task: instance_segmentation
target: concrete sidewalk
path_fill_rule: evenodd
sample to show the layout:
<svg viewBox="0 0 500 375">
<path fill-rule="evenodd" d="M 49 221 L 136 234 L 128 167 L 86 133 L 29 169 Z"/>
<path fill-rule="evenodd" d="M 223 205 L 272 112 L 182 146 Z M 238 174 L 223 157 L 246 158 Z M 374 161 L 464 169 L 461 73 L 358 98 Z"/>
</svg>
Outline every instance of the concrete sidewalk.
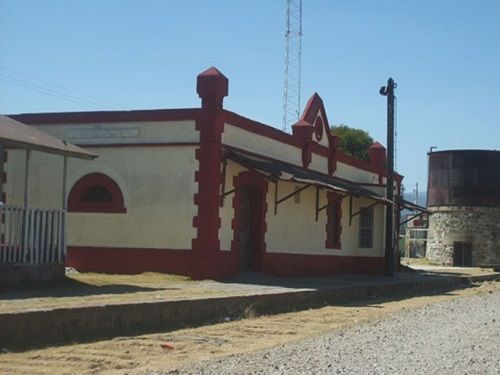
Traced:
<svg viewBox="0 0 500 375">
<path fill-rule="evenodd" d="M 346 275 L 327 278 L 281 279 L 253 273 L 245 273 L 224 282 L 207 281 L 173 283 L 163 288 L 159 285 L 151 290 L 120 290 L 116 295 L 103 293 L 93 296 L 85 295 L 85 303 L 82 303 L 82 295 L 68 296 L 64 294 L 57 296 L 43 296 L 43 291 L 0 294 L 0 348 L 19 349 L 65 342 L 79 342 L 125 335 L 172 330 L 189 326 L 196 326 L 243 318 L 249 316 L 280 313 L 335 304 L 346 304 L 366 300 L 375 296 L 398 299 L 410 294 L 431 294 L 455 289 L 473 281 L 500 280 L 500 273 L 475 269 L 448 270 L 422 269 L 418 271 L 402 272 L 391 278 L 383 277 Z"/>
</svg>

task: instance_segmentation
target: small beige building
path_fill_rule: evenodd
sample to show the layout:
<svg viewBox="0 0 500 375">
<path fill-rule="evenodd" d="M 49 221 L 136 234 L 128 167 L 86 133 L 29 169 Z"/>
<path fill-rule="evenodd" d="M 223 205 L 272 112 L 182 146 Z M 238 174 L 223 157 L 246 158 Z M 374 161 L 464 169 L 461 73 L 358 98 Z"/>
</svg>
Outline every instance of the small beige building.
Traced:
<svg viewBox="0 0 500 375">
<path fill-rule="evenodd" d="M 0 114 L 0 290 L 21 284 L 50 282 L 63 277 L 66 251 L 66 175 L 68 158 L 95 159 L 96 155 L 71 144 Z M 55 162 L 50 168 L 59 168 L 61 178 L 57 181 L 39 180 L 39 170 L 33 170 L 30 164 L 33 154 L 42 155 L 50 155 Z M 30 198 L 31 186 L 36 185 L 39 189 L 43 183 L 48 183 L 46 189 L 51 189 L 55 184 L 59 184 L 60 192 L 59 198 L 52 201 L 53 205 L 41 207 L 33 203 Z M 9 155 L 16 157 L 23 155 L 23 162 L 19 164 L 19 159 L 12 162 L 7 174 L 5 170 L 5 163 L 9 161 Z M 4 190 L 7 185 L 8 196 L 16 196 L 15 205 L 6 203 L 7 195 Z M 13 181 L 8 180 L 9 175 L 13 177 Z"/>
<path fill-rule="evenodd" d="M 68 166 L 68 249 L 67 264 L 81 271 L 136 273 L 147 271 L 173 272 L 198 277 L 226 277 L 246 269 L 281 276 L 323 275 L 344 272 L 380 274 L 384 270 L 385 176 L 385 149 L 378 143 L 369 148 L 370 162 L 365 162 L 345 155 L 338 148 L 338 139 L 330 133 L 327 115 L 321 98 L 315 93 L 308 102 L 300 119 L 289 134 L 224 109 L 223 100 L 228 93 L 228 79 L 214 67 L 198 75 L 197 90 L 202 102 L 201 108 L 99 112 L 19 114 L 11 117 L 98 154 L 99 158 L 93 162 L 70 160 Z M 61 186 L 50 181 L 60 181 L 61 173 L 53 156 L 39 154 L 31 160 L 38 179 L 47 182 L 31 186 L 30 197 L 40 205 L 54 205 L 60 198 Z M 6 192 L 8 203 L 19 204 L 23 195 L 11 187 L 22 178 L 23 152 L 9 151 L 6 167 L 9 177 Z M 397 176 L 398 188 L 402 177 Z"/>
</svg>

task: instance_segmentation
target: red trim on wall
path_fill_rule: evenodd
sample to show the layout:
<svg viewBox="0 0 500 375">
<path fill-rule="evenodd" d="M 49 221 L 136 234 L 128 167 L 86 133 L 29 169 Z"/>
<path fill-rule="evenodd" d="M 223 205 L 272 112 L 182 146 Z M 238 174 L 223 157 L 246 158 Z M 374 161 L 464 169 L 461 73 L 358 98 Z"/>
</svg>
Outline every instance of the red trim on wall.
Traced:
<svg viewBox="0 0 500 375">
<path fill-rule="evenodd" d="M 188 108 L 184 109 L 165 109 L 143 110 L 119 111 L 105 111 L 73 112 L 49 113 L 29 113 L 25 114 L 7 115 L 11 118 L 29 125 L 52 124 L 73 124 L 92 123 L 94 122 L 103 123 L 149 121 L 166 121 L 189 120 L 193 119 L 201 113 L 203 109 L 197 108 Z"/>
<path fill-rule="evenodd" d="M 29 125 L 55 124 L 80 124 L 97 122 L 102 123 L 127 122 L 142 121 L 166 121 L 193 120 L 199 117 L 205 109 L 195 108 L 188 108 L 186 109 L 161 109 L 151 110 L 117 111 L 77 112 L 49 113 L 34 113 L 10 115 L 8 117 Z M 268 125 L 255 121 L 226 110 L 222 110 L 225 122 L 249 131 L 293 146 L 298 148 L 302 148 L 300 140 L 293 136 Z M 374 173 L 382 173 L 385 177 L 385 170 L 380 170 L 367 162 L 353 158 L 336 151 L 335 156 L 338 160 L 349 165 Z M 311 146 L 311 151 L 319 155 L 326 157 L 331 157 L 330 149 L 314 142 Z M 326 112 L 322 115 L 327 122 Z M 328 137 L 332 136 L 331 132 L 327 131 Z M 99 147 L 95 145 L 88 145 L 88 147 Z"/>
<path fill-rule="evenodd" d="M 74 268 L 80 272 L 94 272 L 128 274 L 136 274 L 144 272 L 161 272 L 185 275 L 196 279 L 211 278 L 225 278 L 233 275 L 237 265 L 237 261 L 229 251 L 219 251 L 213 259 L 214 263 L 212 272 L 207 273 L 197 267 L 197 258 L 192 250 L 168 249 L 130 248 L 124 248 L 81 246 L 69 246 L 66 261 L 66 265 Z"/>
<path fill-rule="evenodd" d="M 302 153 L 302 165 L 304 168 L 308 168 L 312 160 L 312 154 L 311 150 L 313 143 L 309 141 L 306 141 L 303 146 Z"/>
<path fill-rule="evenodd" d="M 200 133 L 200 145 L 196 152 L 196 158 L 199 162 L 199 166 L 194 178 L 198 185 L 198 192 L 194 197 L 194 202 L 198 207 L 198 213 L 193 219 L 193 225 L 197 232 L 196 238 L 192 240 L 192 248 L 196 258 L 195 268 L 206 275 L 214 275 L 211 277 L 221 277 L 220 270 L 216 260 L 220 252 L 220 242 L 218 236 L 221 221 L 219 213 L 220 203 L 220 187 L 222 183 L 222 151 L 221 140 L 224 123 L 221 110 L 216 108 L 206 108 L 196 120 L 196 128 Z M 230 264 L 225 265 L 228 273 L 236 273 L 236 268 Z"/>
<path fill-rule="evenodd" d="M 231 228 L 233 232 L 233 239 L 231 243 L 231 251 L 239 261 L 239 222 L 240 220 L 239 211 L 240 189 L 246 185 L 257 190 L 260 196 L 260 207 L 251 207 L 252 211 L 252 218 L 253 222 L 249 224 L 256 230 L 253 233 L 259 242 L 255 244 L 250 257 L 252 271 L 262 271 L 263 259 L 266 249 L 265 234 L 267 230 L 266 216 L 268 207 L 267 200 L 268 182 L 260 175 L 252 171 L 244 171 L 233 178 L 233 185 L 236 190 L 232 201 L 232 205 L 234 214 L 231 224 Z"/>
<path fill-rule="evenodd" d="M 68 197 L 68 212 L 86 212 L 109 213 L 126 213 L 126 208 L 124 205 L 124 200 L 123 195 L 117 183 L 113 179 L 106 175 L 101 173 L 90 173 L 80 178 L 72 187 Z M 112 202 L 91 202 L 82 200 L 82 195 L 84 195 L 87 190 L 95 186 L 102 186 L 112 195 Z"/>
<path fill-rule="evenodd" d="M 314 121 L 314 126 L 315 138 L 317 142 L 320 142 L 321 141 L 323 137 L 323 133 L 325 132 L 324 127 L 323 121 L 322 121 L 321 117 L 317 117 L 315 123 Z"/>
<path fill-rule="evenodd" d="M 243 129 L 253 133 L 261 135 L 281 142 L 289 144 L 298 148 L 301 148 L 301 142 L 297 138 L 292 135 L 279 130 L 273 127 L 250 119 L 229 111 L 227 110 L 223 110 L 224 117 L 224 121 L 229 124 Z"/>
<path fill-rule="evenodd" d="M 138 147 L 175 147 L 194 146 L 198 146 L 200 142 L 168 142 L 164 143 L 123 143 L 101 144 L 88 144 L 72 143 L 80 147 L 89 148 L 115 148 Z"/>
<path fill-rule="evenodd" d="M 266 253 L 264 259 L 264 273 L 281 277 L 300 277 L 330 275 L 347 273 L 381 275 L 384 273 L 384 257 L 365 257 L 343 256 L 313 255 L 292 254 Z"/>
<path fill-rule="evenodd" d="M 302 143 L 299 138 L 272 127 L 252 120 L 239 115 L 235 113 L 224 110 L 224 119 L 226 123 L 243 129 L 253 133 L 258 134 L 289 145 L 302 149 Z M 349 165 L 372 173 L 385 175 L 386 171 L 375 166 L 366 161 L 357 159 L 344 154 L 339 150 L 335 150 L 332 152 L 329 148 L 314 142 L 310 146 L 311 151 L 316 154 L 327 158 L 331 158 L 335 161 L 339 161 Z M 329 142 L 334 142 L 333 140 L 334 136 L 328 131 L 327 135 L 331 138 Z M 330 168 L 332 174 L 335 170 L 336 166 L 332 165 Z"/>
<path fill-rule="evenodd" d="M 327 212 L 326 235 L 325 247 L 329 249 L 341 249 L 341 237 L 342 227 L 341 223 L 342 217 L 342 205 L 343 195 L 333 192 L 327 192 L 327 199 L 329 205 L 326 210 Z M 335 233 L 337 238 L 333 238 Z M 332 229 L 335 229 L 335 232 L 332 232 Z M 335 225 L 335 228 L 332 226 Z"/>
<path fill-rule="evenodd" d="M 233 251 L 218 251 L 213 258 L 214 264 L 209 273 L 197 268 L 198 261 L 193 251 L 176 249 L 121 248 L 81 246 L 69 246 L 65 265 L 74 268 L 80 272 L 92 272 L 130 274 L 135 274 L 152 271 L 185 275 L 195 279 L 212 278 L 220 279 L 232 276 L 238 271 L 238 260 L 237 253 Z M 263 273 L 283 277 L 300 277 L 330 275 L 348 273 L 381 275 L 384 269 L 384 259 L 379 257 L 374 258 L 366 257 L 314 255 L 263 253 Z"/>
</svg>

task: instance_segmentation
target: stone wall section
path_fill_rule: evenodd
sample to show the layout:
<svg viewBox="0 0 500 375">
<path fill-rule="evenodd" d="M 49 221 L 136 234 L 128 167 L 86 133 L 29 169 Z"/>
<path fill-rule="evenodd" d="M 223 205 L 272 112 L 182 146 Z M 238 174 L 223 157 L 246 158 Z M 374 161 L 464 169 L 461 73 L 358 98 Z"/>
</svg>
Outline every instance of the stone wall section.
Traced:
<svg viewBox="0 0 500 375">
<path fill-rule="evenodd" d="M 433 263 L 449 266 L 453 265 L 453 247 L 455 241 L 472 242 L 472 262 L 473 266 L 491 265 L 496 265 L 500 264 L 500 207 L 469 207 L 461 206 L 449 207 L 451 206 L 429 207 L 433 213 L 430 217 L 426 257 Z"/>
</svg>

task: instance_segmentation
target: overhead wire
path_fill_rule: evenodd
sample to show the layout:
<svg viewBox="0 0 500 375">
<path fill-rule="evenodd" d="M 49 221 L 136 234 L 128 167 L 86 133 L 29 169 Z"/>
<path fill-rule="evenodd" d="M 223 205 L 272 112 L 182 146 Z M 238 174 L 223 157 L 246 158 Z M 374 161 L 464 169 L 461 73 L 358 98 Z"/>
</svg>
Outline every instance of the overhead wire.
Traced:
<svg viewBox="0 0 500 375">
<path fill-rule="evenodd" d="M 42 94 L 60 99 L 64 100 L 81 105 L 83 105 L 95 109 L 102 109 L 102 107 L 92 104 L 86 103 L 80 100 L 76 100 L 69 97 L 65 95 L 61 95 L 60 93 L 54 93 L 27 83 L 7 77 L 2 77 L 0 73 L 0 80 L 17 86 L 35 91 Z"/>
<path fill-rule="evenodd" d="M 69 101 L 95 108 L 109 108 L 110 106 L 115 108 L 128 109 L 128 108 L 120 104 L 91 95 L 82 92 L 77 90 L 68 88 L 58 84 L 42 79 L 36 77 L 5 66 L 0 65 L 0 69 L 11 73 L 10 75 L 0 72 L 0 79 L 16 85 L 48 95 Z M 23 80 L 12 75 L 13 74 L 24 77 Z M 54 87 L 55 88 L 47 87 L 47 85 Z M 38 81 L 36 83 L 32 81 Z M 5 77 L 2 79 L 1 76 Z"/>
</svg>

